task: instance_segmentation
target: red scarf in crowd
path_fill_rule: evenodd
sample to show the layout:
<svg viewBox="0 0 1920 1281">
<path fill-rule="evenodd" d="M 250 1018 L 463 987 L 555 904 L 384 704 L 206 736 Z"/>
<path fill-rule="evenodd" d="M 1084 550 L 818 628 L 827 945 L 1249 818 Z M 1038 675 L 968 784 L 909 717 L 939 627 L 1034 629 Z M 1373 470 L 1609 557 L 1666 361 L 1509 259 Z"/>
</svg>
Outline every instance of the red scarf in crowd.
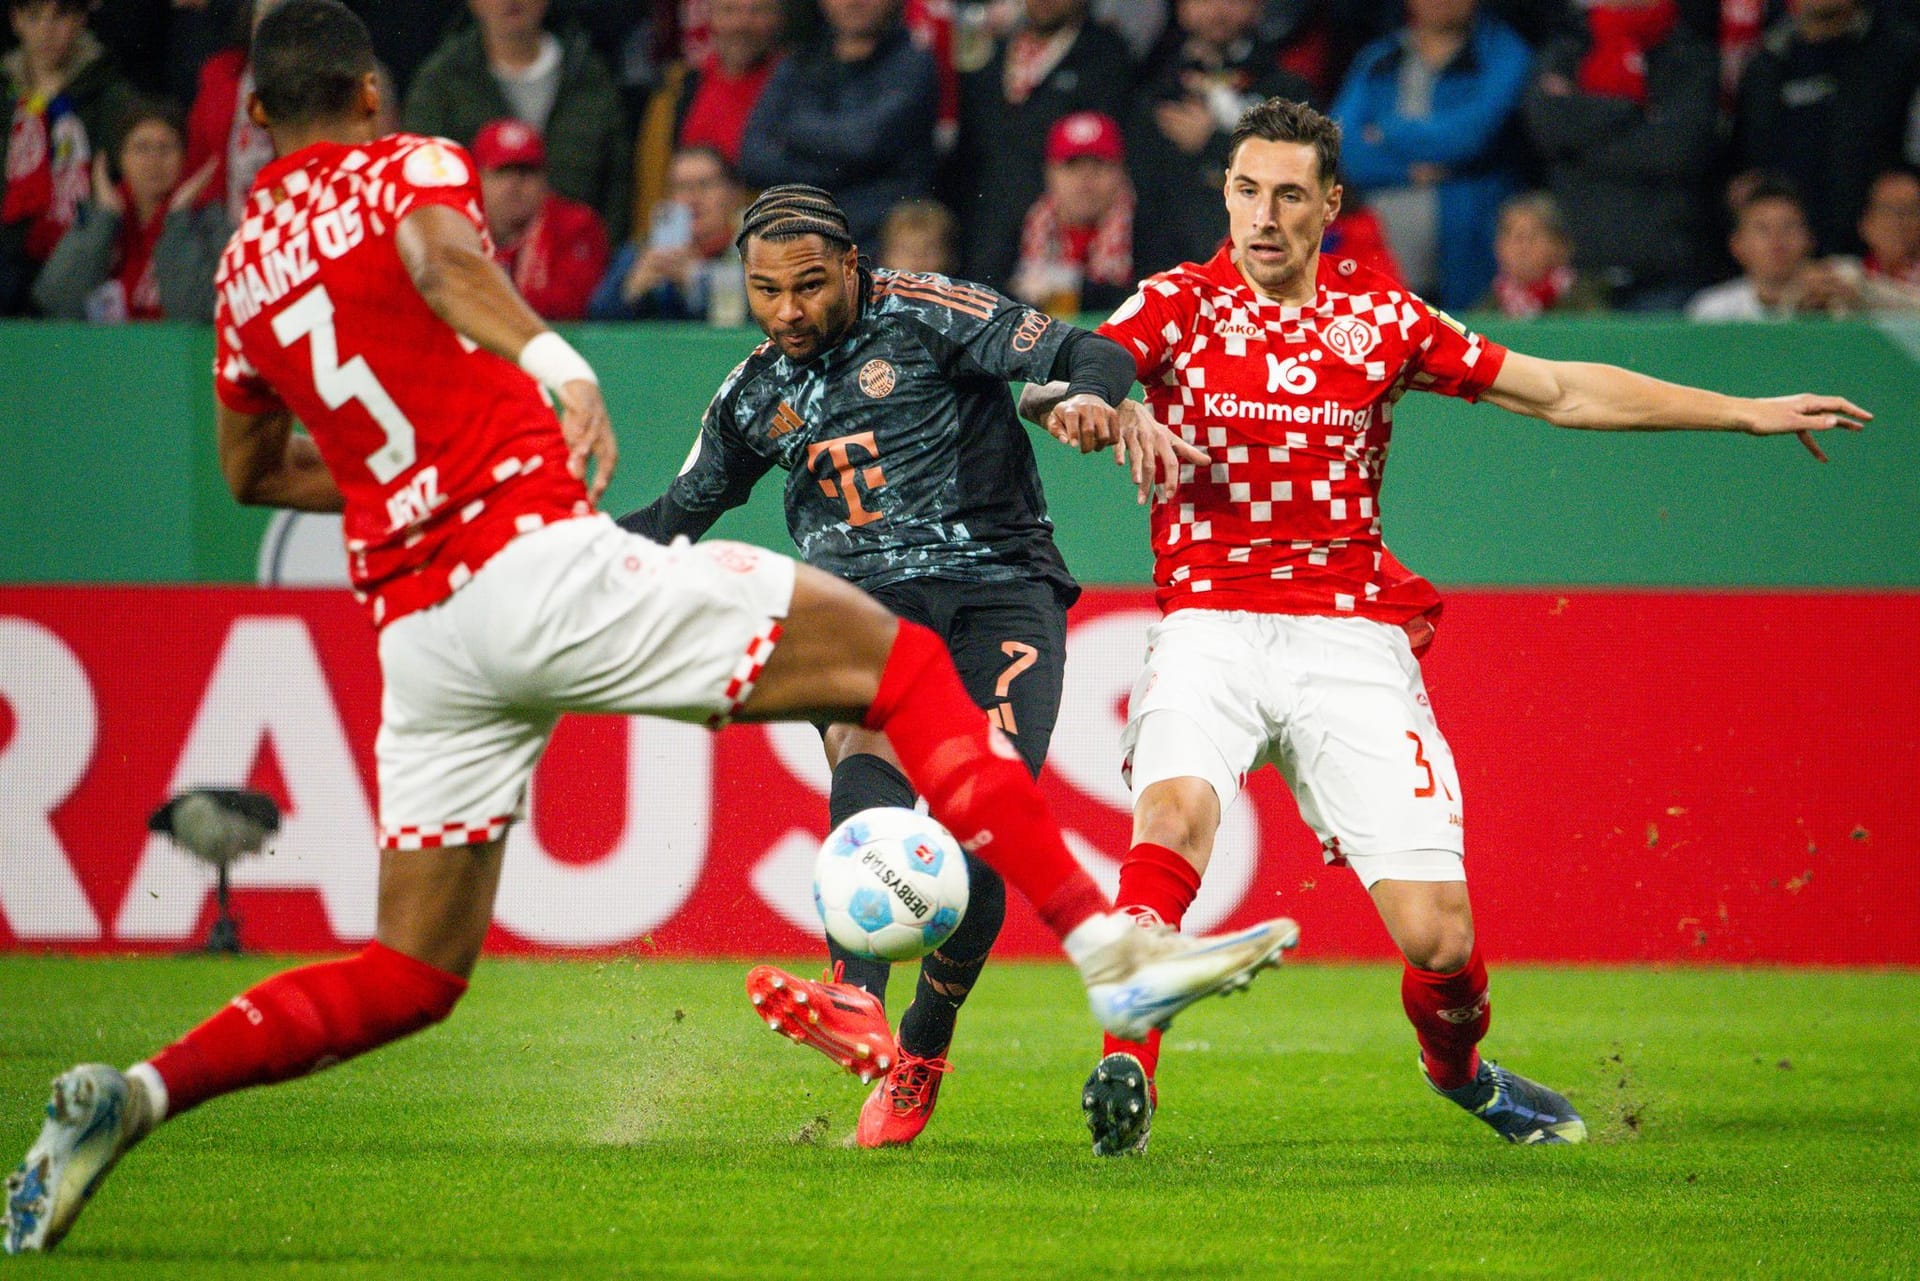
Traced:
<svg viewBox="0 0 1920 1281">
<path fill-rule="evenodd" d="M 1510 318 L 1532 317 L 1552 310 L 1573 286 L 1576 276 L 1572 267 L 1562 266 L 1530 285 L 1515 280 L 1503 272 L 1495 277 L 1492 288 L 1501 313 Z"/>
<path fill-rule="evenodd" d="M 1736 96 L 1739 80 L 1746 64 L 1759 45 L 1764 33 L 1766 8 L 1766 0 L 1721 0 L 1719 18 L 1718 45 L 1721 61 L 1721 93 L 1723 101 L 1731 106 Z"/>
<path fill-rule="evenodd" d="M 11 119 L 4 198 L 0 200 L 0 223 L 30 222 L 25 249 L 34 262 L 44 262 L 74 220 L 76 210 L 91 188 L 91 152 L 85 128 L 64 92 L 48 100 L 36 94 L 17 99 Z"/>
<path fill-rule="evenodd" d="M 1020 266 L 1022 273 L 1064 264 L 1080 267 L 1082 280 L 1095 284 L 1128 285 L 1136 280 L 1131 257 L 1135 196 L 1129 183 L 1113 206 L 1092 228 L 1074 229 L 1062 225 L 1052 195 L 1044 195 L 1030 208 L 1022 228 Z"/>
<path fill-rule="evenodd" d="M 1003 90 L 1006 102 L 1014 106 L 1022 105 L 1058 66 L 1070 51 L 1079 33 L 1079 27 L 1069 26 L 1047 37 L 1023 30 L 1012 37 L 1006 47 L 1003 80 Z"/>
<path fill-rule="evenodd" d="M 164 201 L 143 225 L 138 218 L 132 192 L 124 181 L 118 188 L 125 208 L 118 238 L 114 279 L 122 294 L 124 319 L 133 320 L 154 320 L 162 318 L 159 293 L 152 272 L 153 255 L 163 232 L 168 210 Z"/>
<path fill-rule="evenodd" d="M 1583 92 L 1599 96 L 1623 98 L 1642 104 L 1646 103 L 1646 52 L 1660 45 L 1670 34 L 1679 16 L 1675 0 L 1660 0 L 1650 5 L 1614 7 L 1602 4 L 1586 10 L 1592 44 L 1578 71 L 1578 83 Z"/>
</svg>

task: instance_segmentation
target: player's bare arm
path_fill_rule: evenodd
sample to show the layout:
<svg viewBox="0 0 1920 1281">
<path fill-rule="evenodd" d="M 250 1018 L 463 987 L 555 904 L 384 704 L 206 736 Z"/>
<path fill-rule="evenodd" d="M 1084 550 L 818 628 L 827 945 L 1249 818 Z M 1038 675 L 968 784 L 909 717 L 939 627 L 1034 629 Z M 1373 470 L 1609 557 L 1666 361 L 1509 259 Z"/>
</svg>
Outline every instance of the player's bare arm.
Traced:
<svg viewBox="0 0 1920 1281">
<path fill-rule="evenodd" d="M 241 503 L 316 512 L 342 512 L 342 495 L 311 437 L 293 431 L 293 416 L 282 407 L 263 414 L 245 414 L 217 403 L 217 450 L 222 471 L 231 492 Z"/>
<path fill-rule="evenodd" d="M 1149 502 L 1158 477 L 1166 500 L 1178 493 L 1181 464 L 1206 465 L 1212 460 L 1205 452 L 1156 420 L 1143 404 L 1127 399 L 1112 407 L 1092 394 L 1067 395 L 1068 385 L 1064 380 L 1043 384 L 1027 384 L 1019 398 L 1019 413 L 1064 444 L 1080 448 L 1082 453 L 1112 445 L 1115 464 L 1129 468 L 1140 505 Z M 1075 402 L 1095 402 L 1110 415 L 1107 437 L 1094 444 L 1085 425 L 1090 409 Z"/>
<path fill-rule="evenodd" d="M 396 246 L 413 284 L 435 314 L 467 339 L 525 369 L 560 399 L 563 430 L 569 449 L 569 465 L 575 475 L 587 480 L 590 461 L 589 497 L 597 503 L 614 473 L 618 450 L 599 386 L 589 366 L 525 304 L 502 269 L 487 254 L 474 224 L 453 208 L 427 204 L 409 213 L 396 230 Z"/>
<path fill-rule="evenodd" d="M 1834 429 L 1859 430 L 1873 415 L 1840 396 L 1801 394 L 1768 399 L 1743 398 L 1663 381 L 1619 367 L 1593 363 L 1551 361 L 1511 351 L 1485 397 L 1498 406 L 1564 427 L 1599 430 L 1688 430 L 1735 431 L 1764 436 L 1794 433 L 1818 461 L 1828 459 L 1811 434 Z"/>
</svg>

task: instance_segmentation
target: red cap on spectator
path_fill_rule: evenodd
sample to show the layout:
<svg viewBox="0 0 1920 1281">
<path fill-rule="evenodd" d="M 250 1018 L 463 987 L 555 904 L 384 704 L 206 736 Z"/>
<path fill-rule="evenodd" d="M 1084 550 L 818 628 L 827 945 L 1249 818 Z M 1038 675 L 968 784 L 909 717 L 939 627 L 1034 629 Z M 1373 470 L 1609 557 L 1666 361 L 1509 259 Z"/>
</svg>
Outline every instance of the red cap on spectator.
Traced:
<svg viewBox="0 0 1920 1281">
<path fill-rule="evenodd" d="M 1108 115 L 1092 111 L 1081 111 L 1064 116 L 1052 126 L 1047 139 L 1045 158 L 1047 163 L 1061 163 L 1077 159 L 1092 158 L 1118 163 L 1123 161 L 1122 137 L 1118 124 Z"/>
<path fill-rule="evenodd" d="M 493 120 L 481 128 L 469 149 L 476 165 L 484 172 L 509 167 L 545 168 L 546 154 L 540 133 L 532 126 L 515 118 Z"/>
</svg>

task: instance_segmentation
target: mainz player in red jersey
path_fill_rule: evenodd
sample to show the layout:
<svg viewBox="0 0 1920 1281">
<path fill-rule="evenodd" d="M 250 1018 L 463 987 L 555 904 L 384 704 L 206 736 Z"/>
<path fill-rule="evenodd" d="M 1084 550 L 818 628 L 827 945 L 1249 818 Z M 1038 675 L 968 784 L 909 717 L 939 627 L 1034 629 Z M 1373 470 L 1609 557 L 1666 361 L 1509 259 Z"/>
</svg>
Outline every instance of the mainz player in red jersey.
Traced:
<svg viewBox="0 0 1920 1281">
<path fill-rule="evenodd" d="M 449 142 L 406 136 L 374 138 L 380 93 L 367 29 L 338 0 L 286 0 L 255 29 L 251 113 L 281 157 L 259 175 L 217 280 L 219 458 L 241 501 L 344 512 L 353 581 L 378 630 L 384 692 L 377 750 L 381 846 L 376 939 L 357 955 L 289 971 L 251 988 L 186 1036 L 128 1071 L 83 1064 L 56 1080 L 40 1137 L 7 1181 L 3 1244 L 10 1254 L 55 1246 L 113 1163 L 160 1122 L 226 1092 L 288 1079 L 373 1049 L 445 1018 L 463 993 L 489 924 L 507 830 L 557 717 L 566 710 L 651 714 L 708 724 L 778 719 L 848 722 L 885 733 L 918 793 L 953 834 L 1029 898 L 1079 967 L 1099 1023 L 1139 1037 L 1200 997 L 1243 986 L 1298 934 L 1282 920 L 1206 941 L 1138 930 L 1108 903 L 1069 854 L 1018 754 L 968 697 L 934 632 L 894 617 L 844 581 L 756 548 L 721 542 L 659 546 L 591 510 L 614 462 L 613 437 L 591 368 L 527 308 L 489 256 L 472 159 Z M 540 387 L 557 394 L 565 413 L 557 423 Z"/>
<path fill-rule="evenodd" d="M 1452 756 L 1430 709 L 1416 657 L 1431 637 L 1438 593 L 1392 557 L 1381 540 L 1380 489 L 1396 402 L 1410 389 L 1478 399 L 1561 426 L 1605 430 L 1693 429 L 1795 435 L 1824 462 L 1812 432 L 1859 427 L 1868 414 L 1840 397 L 1806 395 L 1754 401 L 1662 382 L 1613 366 L 1540 360 L 1480 339 L 1383 276 L 1320 253 L 1323 232 L 1339 211 L 1339 126 L 1304 105 L 1274 99 L 1248 110 L 1232 138 L 1225 187 L 1231 242 L 1211 260 L 1155 275 L 1099 330 L 1132 352 L 1147 402 L 1122 411 L 1157 418 L 1208 453 L 1209 463 L 1180 468 L 1178 492 L 1155 503 L 1151 525 L 1161 619 L 1150 631 L 1146 667 L 1133 692 L 1123 748 L 1134 801 L 1133 846 L 1122 867 L 1118 903 L 1145 921 L 1177 926 L 1199 887 L 1222 816 L 1251 771 L 1271 762 L 1282 774 L 1330 863 L 1354 869 L 1406 960 L 1401 992 L 1429 1084 L 1516 1143 L 1581 1142 L 1586 1126 L 1563 1096 L 1479 1057 L 1489 1018 L 1487 973 L 1476 946 L 1465 880 L 1461 789 Z M 1154 1104 L 1158 1035 L 1133 1043 L 1112 1036 L 1082 1095 L 1096 1154 L 1144 1151 Z M 1022 412 L 1085 450 L 1113 443 L 1052 412 L 1057 389 L 1028 388 Z M 1144 480 L 1168 460 L 1125 449 L 1115 451 Z"/>
</svg>

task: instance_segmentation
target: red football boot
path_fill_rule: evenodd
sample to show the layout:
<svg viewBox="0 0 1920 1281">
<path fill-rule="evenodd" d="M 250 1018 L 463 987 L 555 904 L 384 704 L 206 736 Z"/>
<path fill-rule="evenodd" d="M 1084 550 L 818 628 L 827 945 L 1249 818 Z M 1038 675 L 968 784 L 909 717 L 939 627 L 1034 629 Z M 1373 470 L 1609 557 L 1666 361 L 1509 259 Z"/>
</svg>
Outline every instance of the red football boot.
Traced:
<svg viewBox="0 0 1920 1281">
<path fill-rule="evenodd" d="M 942 1058 L 921 1058 L 903 1051 L 897 1063 L 870 1095 L 862 1107 L 856 1132 L 857 1143 L 862 1149 L 910 1144 L 927 1125 L 936 1104 L 941 1077 L 952 1070 L 950 1063 Z"/>
<path fill-rule="evenodd" d="M 873 995 L 854 985 L 839 982 L 840 968 L 835 968 L 833 981 L 811 982 L 767 965 L 754 967 L 746 977 L 746 991 L 758 1014 L 772 1030 L 821 1052 L 865 1083 L 887 1073 L 894 1065 L 899 1053 L 882 1004 Z"/>
</svg>

